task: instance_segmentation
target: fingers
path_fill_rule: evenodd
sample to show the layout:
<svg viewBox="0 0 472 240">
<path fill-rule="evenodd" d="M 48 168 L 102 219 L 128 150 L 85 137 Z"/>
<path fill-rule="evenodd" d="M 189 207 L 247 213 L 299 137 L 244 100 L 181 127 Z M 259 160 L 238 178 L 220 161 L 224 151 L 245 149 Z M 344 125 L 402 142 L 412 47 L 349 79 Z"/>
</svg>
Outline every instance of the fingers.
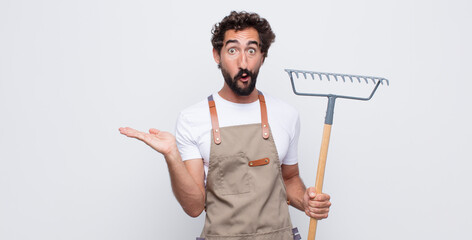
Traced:
<svg viewBox="0 0 472 240">
<path fill-rule="evenodd" d="M 323 219 L 328 217 L 329 209 L 331 205 L 330 199 L 330 195 L 323 193 L 319 193 L 317 194 L 314 187 L 311 187 L 306 189 L 305 205 L 305 212 L 307 216 L 314 218 L 318 220 Z"/>
<path fill-rule="evenodd" d="M 329 201 L 330 199 L 330 195 L 323 193 L 319 193 L 321 194 L 316 194 L 316 195 L 314 199 L 314 200 L 319 201 Z"/>
<path fill-rule="evenodd" d="M 129 127 L 120 127 L 119 129 L 120 133 L 129 137 L 133 136 L 132 135 L 133 130 L 135 131 L 135 130 L 131 128 Z"/>
<path fill-rule="evenodd" d="M 160 153 L 164 154 L 166 156 L 170 154 L 174 155 L 178 154 L 178 149 L 177 149 L 175 137 L 170 133 L 163 131 L 162 132 L 157 129 L 153 128 L 149 129 L 149 133 L 139 131 L 129 127 L 123 127 L 119 129 L 120 133 L 128 137 L 135 138 L 143 142 L 152 148 Z"/>
<path fill-rule="evenodd" d="M 312 218 L 319 220 L 324 219 L 328 217 L 328 213 L 320 214 L 310 212 L 307 210 L 305 210 L 306 215 Z"/>
<path fill-rule="evenodd" d="M 332 204 L 328 201 L 320 202 L 321 201 L 311 200 L 308 202 L 308 206 L 305 208 L 305 212 L 307 216 L 320 220 L 328 217 L 329 212 L 329 208 L 331 205 Z"/>
<path fill-rule="evenodd" d="M 308 207 L 315 208 L 329 208 L 331 206 L 331 202 L 327 201 L 315 201 L 311 200 L 309 201 L 308 202 Z"/>
<path fill-rule="evenodd" d="M 129 137 L 135 138 L 140 140 L 143 141 L 145 140 L 145 134 L 142 132 L 141 132 L 129 127 L 123 127 L 119 128 L 120 133 Z"/>
<path fill-rule="evenodd" d="M 324 208 L 320 208 L 308 207 L 308 211 L 312 213 L 319 214 L 325 214 L 329 213 L 329 209 L 328 207 Z"/>
</svg>

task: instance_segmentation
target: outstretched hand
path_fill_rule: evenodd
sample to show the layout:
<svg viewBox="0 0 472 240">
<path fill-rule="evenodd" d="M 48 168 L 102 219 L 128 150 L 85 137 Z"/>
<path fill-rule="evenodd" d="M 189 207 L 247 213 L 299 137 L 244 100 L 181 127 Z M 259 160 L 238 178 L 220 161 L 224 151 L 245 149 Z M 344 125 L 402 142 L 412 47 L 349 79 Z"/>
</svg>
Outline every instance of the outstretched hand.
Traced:
<svg viewBox="0 0 472 240">
<path fill-rule="evenodd" d="M 304 197 L 304 203 L 303 203 L 306 215 L 315 219 L 320 220 L 328 217 L 329 209 L 330 205 L 331 207 L 330 197 L 328 194 L 322 193 L 317 194 L 314 187 L 309 187 L 311 188 L 307 188 Z"/>
<path fill-rule="evenodd" d="M 139 131 L 129 127 L 121 127 L 119 129 L 120 133 L 128 137 L 135 138 L 145 143 L 152 148 L 166 156 L 173 153 L 177 151 L 176 141 L 175 137 L 171 133 L 157 130 L 153 128 L 149 129 L 149 133 Z"/>
</svg>

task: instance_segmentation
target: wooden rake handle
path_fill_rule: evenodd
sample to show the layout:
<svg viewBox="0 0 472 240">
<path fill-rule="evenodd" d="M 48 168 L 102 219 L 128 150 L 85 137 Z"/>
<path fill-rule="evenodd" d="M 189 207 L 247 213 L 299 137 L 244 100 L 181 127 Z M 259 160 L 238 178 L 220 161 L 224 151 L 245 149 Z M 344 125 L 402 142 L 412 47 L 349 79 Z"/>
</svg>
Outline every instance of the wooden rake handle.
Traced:
<svg viewBox="0 0 472 240">
<path fill-rule="evenodd" d="M 335 104 L 336 96 L 328 96 L 328 105 L 325 120 L 322 139 L 319 159 L 316 177 L 315 188 L 315 193 L 318 194 L 322 193 L 322 190 L 327 157 L 330 138 L 332 123 L 333 125 L 334 106 Z M 315 240 L 317 225 L 317 220 L 313 218 L 310 218 L 309 231 L 308 236 L 308 240 Z"/>
<path fill-rule="evenodd" d="M 332 125 L 330 124 L 325 124 L 324 127 L 322 140 L 320 153 L 317 171 L 315 187 L 315 191 L 317 194 L 322 193 L 323 182 L 327 157 L 328 149 L 330 138 L 331 129 Z M 308 236 L 308 240 L 313 240 L 315 239 L 317 224 L 317 220 L 313 218 L 310 218 L 309 231 Z"/>
</svg>

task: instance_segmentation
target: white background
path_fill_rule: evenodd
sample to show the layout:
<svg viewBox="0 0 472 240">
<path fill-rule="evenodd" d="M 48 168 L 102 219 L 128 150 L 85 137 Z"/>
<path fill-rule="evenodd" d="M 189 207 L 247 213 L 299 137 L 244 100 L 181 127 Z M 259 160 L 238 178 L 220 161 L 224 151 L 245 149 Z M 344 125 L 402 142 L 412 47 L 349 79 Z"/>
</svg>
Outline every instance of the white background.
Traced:
<svg viewBox="0 0 472 240">
<path fill-rule="evenodd" d="M 324 188 L 333 197 L 330 217 L 319 224 L 317 239 L 436 239 L 472 239 L 471 175 L 472 161 L 470 152 L 472 132 L 470 103 L 472 54 L 471 1 L 374 1 L 227 1 L 136 1 L 98 0 L 66 1 L 0 0 L 0 239 L 194 239 L 202 229 L 204 216 L 194 219 L 186 216 L 172 194 L 166 165 L 161 156 L 142 143 L 119 134 L 118 128 L 125 125 L 144 130 L 153 127 L 172 132 L 179 111 L 221 88 L 223 81 L 211 55 L 210 28 L 232 10 L 256 11 L 269 20 L 277 36 L 258 78 L 259 88 L 290 103 L 300 111 L 302 127 L 299 151 L 301 174 L 307 185 L 313 185 L 326 105 L 326 99 L 295 96 L 291 91 L 288 75 L 282 69 L 289 68 L 380 76 L 391 79 L 390 87 L 382 86 L 370 102 L 337 100 Z M 292 220 L 306 239 L 309 218 L 292 208 Z"/>
</svg>

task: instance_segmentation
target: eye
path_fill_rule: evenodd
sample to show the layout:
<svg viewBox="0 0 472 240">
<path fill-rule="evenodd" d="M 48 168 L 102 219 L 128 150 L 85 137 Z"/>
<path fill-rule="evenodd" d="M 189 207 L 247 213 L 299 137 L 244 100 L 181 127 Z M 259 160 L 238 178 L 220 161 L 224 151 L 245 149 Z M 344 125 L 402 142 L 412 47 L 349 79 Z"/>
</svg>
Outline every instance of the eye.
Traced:
<svg viewBox="0 0 472 240">
<path fill-rule="evenodd" d="M 254 49 L 249 49 L 248 52 L 250 54 L 255 54 L 256 52 L 256 50 Z"/>
<path fill-rule="evenodd" d="M 230 48 L 229 50 L 228 48 L 228 53 L 231 54 L 235 54 L 236 53 L 236 49 L 232 48 Z"/>
</svg>

